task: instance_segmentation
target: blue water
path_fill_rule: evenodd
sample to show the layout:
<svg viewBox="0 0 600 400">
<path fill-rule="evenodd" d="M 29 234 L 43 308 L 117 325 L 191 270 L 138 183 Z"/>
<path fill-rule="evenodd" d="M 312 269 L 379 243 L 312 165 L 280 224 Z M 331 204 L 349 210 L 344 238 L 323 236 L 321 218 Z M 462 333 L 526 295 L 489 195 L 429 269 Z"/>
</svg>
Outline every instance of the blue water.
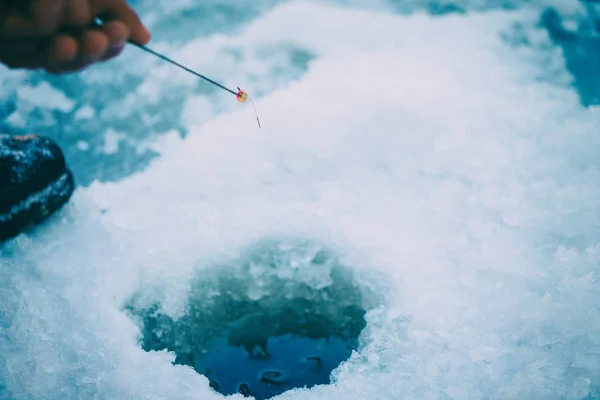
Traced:
<svg viewBox="0 0 600 400">
<path fill-rule="evenodd" d="M 352 351 L 357 347 L 357 343 L 347 342 L 339 338 L 319 339 L 305 338 L 292 335 L 269 338 L 266 344 L 267 357 L 253 357 L 243 348 L 231 346 L 222 340 L 204 354 L 200 354 L 194 358 L 193 367 L 210 378 L 212 386 L 219 392 L 227 395 L 244 392 L 257 399 L 267 399 L 294 388 L 311 388 L 316 385 L 329 384 L 331 372 L 350 357 Z"/>
<path fill-rule="evenodd" d="M 353 351 L 357 351 L 360 343 L 359 338 L 366 324 L 364 317 L 372 301 L 364 299 L 366 292 L 356 284 L 348 267 L 340 265 L 338 257 L 318 244 L 296 243 L 291 246 L 276 242 L 256 244 L 241 260 L 225 267 L 208 268 L 194 283 L 183 315 L 174 319 L 160 312 L 160 304 L 144 308 L 135 297 L 127 308 L 132 318 L 140 323 L 141 329 L 140 344 L 145 351 L 167 350 L 176 354 L 174 364 L 192 367 L 198 373 L 208 377 L 211 387 L 220 393 L 227 395 L 239 393 L 259 399 L 267 399 L 296 388 L 311 388 L 316 385 L 329 384 L 332 380 L 332 372 L 351 357 Z M 295 267 L 306 273 L 322 270 L 332 282 L 327 286 L 317 289 L 293 280 L 283 279 L 278 273 Z M 259 300 L 253 294 L 253 275 L 260 270 L 262 279 L 263 293 Z"/>
</svg>

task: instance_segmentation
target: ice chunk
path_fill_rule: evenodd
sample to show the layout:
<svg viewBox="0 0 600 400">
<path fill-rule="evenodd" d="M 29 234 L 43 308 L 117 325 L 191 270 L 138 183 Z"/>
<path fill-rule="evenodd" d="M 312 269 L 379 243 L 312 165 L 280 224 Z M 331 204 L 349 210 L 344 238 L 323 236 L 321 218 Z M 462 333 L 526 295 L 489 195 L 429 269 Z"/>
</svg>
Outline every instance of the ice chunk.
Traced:
<svg viewBox="0 0 600 400">
<path fill-rule="evenodd" d="M 117 153 L 119 149 L 120 142 L 126 138 L 126 135 L 123 133 L 117 132 L 113 130 L 108 130 L 104 135 L 104 145 L 102 151 L 104 154 L 109 155 Z"/>
<path fill-rule="evenodd" d="M 96 114 L 96 112 L 94 108 L 90 106 L 83 106 L 76 112 L 75 117 L 76 120 L 85 120 L 94 118 Z"/>
<path fill-rule="evenodd" d="M 66 112 L 70 112 L 75 106 L 74 101 L 70 99 L 63 93 L 59 91 L 46 82 L 41 82 L 35 86 L 25 85 L 18 88 L 17 92 L 19 99 L 33 106 Z"/>
<path fill-rule="evenodd" d="M 79 150 L 83 151 L 87 151 L 90 149 L 90 145 L 88 142 L 81 140 L 82 141 L 78 141 L 76 145 Z"/>
</svg>

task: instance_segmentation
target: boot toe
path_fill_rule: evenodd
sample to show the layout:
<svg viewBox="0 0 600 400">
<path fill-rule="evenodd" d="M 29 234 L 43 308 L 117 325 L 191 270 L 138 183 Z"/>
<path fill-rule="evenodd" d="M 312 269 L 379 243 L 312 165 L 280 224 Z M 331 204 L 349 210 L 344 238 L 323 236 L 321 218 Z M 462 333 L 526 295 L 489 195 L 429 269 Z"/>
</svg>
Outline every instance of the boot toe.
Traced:
<svg viewBox="0 0 600 400">
<path fill-rule="evenodd" d="M 73 176 L 67 167 L 63 153 L 56 143 L 49 138 L 32 135 L 26 136 L 12 136 L 0 135 L 0 240 L 5 240 L 15 236 L 29 225 L 39 223 L 63 206 L 70 199 L 75 187 Z"/>
</svg>

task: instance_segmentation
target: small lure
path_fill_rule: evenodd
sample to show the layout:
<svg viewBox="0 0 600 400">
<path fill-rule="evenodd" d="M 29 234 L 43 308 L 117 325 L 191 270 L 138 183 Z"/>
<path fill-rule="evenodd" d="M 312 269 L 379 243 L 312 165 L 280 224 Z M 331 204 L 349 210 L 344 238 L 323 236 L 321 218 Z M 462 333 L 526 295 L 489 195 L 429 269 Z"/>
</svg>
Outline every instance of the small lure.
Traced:
<svg viewBox="0 0 600 400">
<path fill-rule="evenodd" d="M 247 93 L 242 90 L 238 87 L 237 99 L 240 103 L 244 103 L 247 101 L 248 97 Z"/>
<path fill-rule="evenodd" d="M 148 47 L 138 43 L 132 40 L 129 40 L 129 43 L 134 45 L 139 48 L 153 55 L 178 67 L 196 76 L 201 78 L 226 91 L 236 96 L 238 102 L 244 103 L 249 99 L 253 109 L 258 123 L 259 129 L 261 126 L 260 121 L 253 101 L 249 97 L 247 93 L 238 87 L 238 91 L 236 92 L 199 73 L 188 68 L 166 56 L 163 55 L 153 50 Z"/>
<path fill-rule="evenodd" d="M 238 87 L 238 91 L 236 97 L 239 103 L 245 103 L 249 98 L 247 93 Z M 254 110 L 254 111 L 257 121 L 259 128 L 261 127 L 260 123 L 254 102 L 250 99 L 251 104 Z"/>
</svg>

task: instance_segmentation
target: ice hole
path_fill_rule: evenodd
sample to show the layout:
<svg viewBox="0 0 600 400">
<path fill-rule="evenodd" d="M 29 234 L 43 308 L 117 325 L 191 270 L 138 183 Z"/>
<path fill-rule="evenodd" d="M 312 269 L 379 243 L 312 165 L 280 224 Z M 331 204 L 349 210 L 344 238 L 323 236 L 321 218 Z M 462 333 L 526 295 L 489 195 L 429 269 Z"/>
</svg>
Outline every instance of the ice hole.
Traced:
<svg viewBox="0 0 600 400">
<path fill-rule="evenodd" d="M 352 269 L 341 264 L 336 256 L 322 246 L 312 243 L 290 244 L 273 242 L 255 247 L 231 265 L 203 268 L 192 285 L 185 311 L 178 318 L 161 311 L 161 302 L 151 302 L 141 306 L 141 297 L 132 299 L 127 308 L 131 315 L 141 323 L 141 345 L 145 351 L 167 350 L 176 354 L 175 364 L 188 365 L 207 377 L 212 388 L 218 392 L 227 395 L 238 393 L 258 399 L 267 399 L 294 388 L 308 388 L 331 382 L 331 373 L 359 347 L 359 337 L 366 324 L 365 318 L 366 310 L 364 291 L 353 282 Z"/>
</svg>

